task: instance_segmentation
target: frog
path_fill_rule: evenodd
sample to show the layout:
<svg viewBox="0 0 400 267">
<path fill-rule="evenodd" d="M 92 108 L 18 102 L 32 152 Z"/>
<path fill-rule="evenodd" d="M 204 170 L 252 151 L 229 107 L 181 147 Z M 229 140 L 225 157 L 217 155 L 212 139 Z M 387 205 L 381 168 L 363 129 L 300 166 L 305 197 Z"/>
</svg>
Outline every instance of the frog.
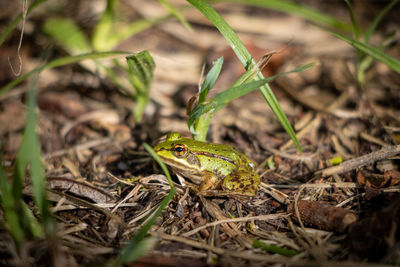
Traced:
<svg viewBox="0 0 400 267">
<path fill-rule="evenodd" d="M 180 133 L 176 132 L 172 132 L 167 135 L 166 139 L 154 147 L 154 150 L 163 161 L 167 165 L 176 173 L 190 180 L 194 185 L 195 191 L 202 195 L 211 195 L 219 192 L 223 194 L 232 195 L 236 195 L 253 196 L 257 193 L 260 182 L 260 177 L 255 171 L 255 163 L 242 153 L 236 150 L 230 145 L 213 143 L 182 137 Z"/>
</svg>

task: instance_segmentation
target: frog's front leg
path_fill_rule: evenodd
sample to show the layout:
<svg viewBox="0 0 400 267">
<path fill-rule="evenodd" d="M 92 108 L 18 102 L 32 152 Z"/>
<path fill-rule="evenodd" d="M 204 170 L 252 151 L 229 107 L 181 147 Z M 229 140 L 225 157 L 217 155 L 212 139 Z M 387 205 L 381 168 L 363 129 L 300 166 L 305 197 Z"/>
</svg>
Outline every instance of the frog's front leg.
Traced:
<svg viewBox="0 0 400 267">
<path fill-rule="evenodd" d="M 199 189 L 199 193 L 200 193 L 215 189 L 218 185 L 220 183 L 220 179 L 214 173 L 210 172 L 203 172 L 202 174 L 203 182 L 200 184 Z"/>
<path fill-rule="evenodd" d="M 222 190 L 229 193 L 236 194 L 252 196 L 256 194 L 258 187 L 260 183 L 260 176 L 254 173 L 245 171 L 236 171 L 225 177 L 222 184 Z"/>
</svg>

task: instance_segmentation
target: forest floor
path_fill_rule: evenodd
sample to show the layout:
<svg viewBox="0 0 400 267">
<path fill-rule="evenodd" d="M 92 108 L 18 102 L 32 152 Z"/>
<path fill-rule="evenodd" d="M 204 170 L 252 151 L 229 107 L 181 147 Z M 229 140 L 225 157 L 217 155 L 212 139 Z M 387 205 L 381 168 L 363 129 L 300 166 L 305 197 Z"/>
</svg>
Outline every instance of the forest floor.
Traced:
<svg viewBox="0 0 400 267">
<path fill-rule="evenodd" d="M 313 62 L 315 66 L 305 71 L 280 77 L 269 84 L 293 127 L 305 153 L 299 152 L 261 95 L 257 90 L 232 102 L 213 116 L 208 137 L 209 142 L 231 145 L 257 163 L 256 171 L 263 181 L 255 197 L 235 196 L 201 196 L 182 184 L 172 175 L 178 192 L 149 231 L 155 246 L 132 266 L 195 266 L 214 265 L 231 266 L 296 265 L 307 266 L 327 264 L 355 266 L 400 264 L 400 146 L 400 75 L 381 63 L 375 63 L 365 73 L 365 81 L 361 89 L 356 78 L 356 49 L 301 18 L 265 9 L 236 4 L 218 3 L 213 5 L 238 34 L 253 57 L 258 60 L 271 51 L 276 51 L 263 73 L 266 77 Z M 121 42 L 114 50 L 136 52 L 148 50 L 155 60 L 156 66 L 150 94 L 151 101 L 145 109 L 141 123 L 135 120 L 132 113 L 136 103 L 107 78 L 81 64 L 71 64 L 43 71 L 40 75 L 37 86 L 37 127 L 48 186 L 48 198 L 57 221 L 57 235 L 50 241 L 32 239 L 18 252 L 9 233 L 1 226 L 0 251 L 2 265 L 48 265 L 47 255 L 59 266 L 92 266 L 117 257 L 119 251 L 140 228 L 171 189 L 161 169 L 144 149 L 144 142 L 154 146 L 169 132 L 179 132 L 184 136 L 191 137 L 187 124 L 186 105 L 197 94 L 203 66 L 207 72 L 218 57 L 224 56 L 222 73 L 210 95 L 215 94 L 227 88 L 245 71 L 225 40 L 207 19 L 192 7 L 182 12 L 193 28 L 192 33 L 175 19 L 166 20 Z M 79 1 L 61 6 L 61 0 L 56 7 L 44 5 L 27 17 L 21 52 L 24 73 L 38 66 L 43 61 L 65 56 L 66 52 L 41 30 L 43 24 L 55 9 L 60 15 L 72 18 L 89 33 L 101 11 L 93 7 L 103 1 Z M 21 142 L 26 121 L 26 92 L 30 89 L 28 80 L 0 96 L 0 130 L 3 167 L 11 170 Z M 127 21 L 161 16 L 168 11 L 155 1 L 136 0 L 120 2 L 121 16 Z M 395 58 L 400 59 L 398 31 L 400 20 L 394 10 L 385 17 L 371 41 L 377 43 L 389 32 L 397 31 L 397 39 L 384 51 Z M 0 86 L 14 79 L 7 58 L 15 56 L 20 32 L 16 30 L 7 40 L 0 51 L 1 67 Z M 347 6 L 341 1 L 302 1 L 307 5 L 349 22 Z M 361 1 L 354 7 L 361 26 L 367 25 L 385 5 L 375 1 Z M 25 200 L 34 211 L 31 186 L 28 179 L 23 192 Z M 343 163 L 332 167 L 334 159 L 341 159 Z M 8 21 L 13 16 L 2 14 L 2 21 Z M 6 221 L 0 209 L 0 221 Z M 183 1 L 170 1 L 176 6 Z"/>
</svg>

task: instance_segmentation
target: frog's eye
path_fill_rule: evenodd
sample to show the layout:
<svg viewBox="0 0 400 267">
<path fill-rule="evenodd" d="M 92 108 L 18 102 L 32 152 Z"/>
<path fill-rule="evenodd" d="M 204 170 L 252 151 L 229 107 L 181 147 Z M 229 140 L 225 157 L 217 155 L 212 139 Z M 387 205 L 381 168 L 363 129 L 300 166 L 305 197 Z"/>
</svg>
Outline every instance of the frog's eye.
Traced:
<svg viewBox="0 0 400 267">
<path fill-rule="evenodd" d="M 187 146 L 182 144 L 176 144 L 173 149 L 173 154 L 177 157 L 184 157 L 187 153 L 188 149 L 187 151 Z"/>
</svg>

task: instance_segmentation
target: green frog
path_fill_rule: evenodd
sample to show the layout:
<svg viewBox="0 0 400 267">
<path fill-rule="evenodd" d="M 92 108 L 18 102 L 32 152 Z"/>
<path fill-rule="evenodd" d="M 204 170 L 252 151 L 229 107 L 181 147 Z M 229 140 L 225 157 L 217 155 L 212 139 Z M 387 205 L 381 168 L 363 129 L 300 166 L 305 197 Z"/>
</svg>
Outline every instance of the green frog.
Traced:
<svg viewBox="0 0 400 267">
<path fill-rule="evenodd" d="M 201 194 L 210 195 L 219 190 L 227 194 L 233 194 L 253 196 L 257 192 L 260 181 L 260 176 L 254 172 L 255 164 L 247 157 L 243 154 L 235 150 L 232 146 L 198 141 L 188 138 L 183 138 L 178 132 L 173 132 L 167 135 L 167 139 L 154 147 L 155 152 L 160 156 L 164 163 L 168 165 L 177 173 L 191 180 L 196 185 L 195 190 Z"/>
</svg>

